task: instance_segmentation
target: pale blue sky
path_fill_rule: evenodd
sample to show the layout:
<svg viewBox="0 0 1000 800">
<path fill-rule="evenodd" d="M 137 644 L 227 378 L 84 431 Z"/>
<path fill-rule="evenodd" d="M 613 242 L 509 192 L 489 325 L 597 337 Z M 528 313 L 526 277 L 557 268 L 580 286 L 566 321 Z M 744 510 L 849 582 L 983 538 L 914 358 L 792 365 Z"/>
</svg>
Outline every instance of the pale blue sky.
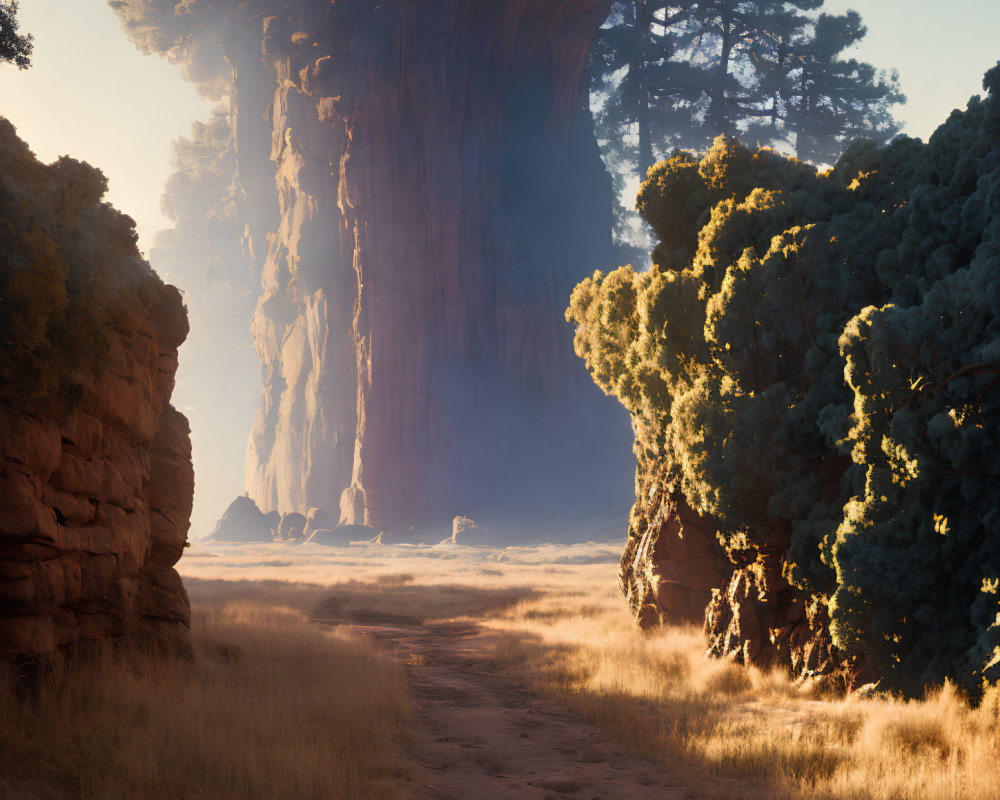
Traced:
<svg viewBox="0 0 1000 800">
<path fill-rule="evenodd" d="M 982 94 L 982 74 L 1000 59 L 1000 0 L 830 0 L 824 6 L 831 13 L 840 13 L 853 8 L 861 14 L 869 32 L 859 48 L 858 57 L 881 68 L 898 67 L 903 91 L 909 102 L 898 110 L 897 117 L 905 121 L 905 133 L 926 139 L 955 107 L 963 108 L 971 94 Z"/>
</svg>

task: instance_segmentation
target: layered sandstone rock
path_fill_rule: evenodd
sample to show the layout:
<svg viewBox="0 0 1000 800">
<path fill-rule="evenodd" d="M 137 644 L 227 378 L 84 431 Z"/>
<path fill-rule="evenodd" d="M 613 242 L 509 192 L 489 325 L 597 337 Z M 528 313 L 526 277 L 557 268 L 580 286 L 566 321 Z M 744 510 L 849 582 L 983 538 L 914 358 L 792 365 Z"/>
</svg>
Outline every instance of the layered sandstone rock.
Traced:
<svg viewBox="0 0 1000 800">
<path fill-rule="evenodd" d="M 620 584 L 630 610 L 640 627 L 647 628 L 670 623 L 702 623 L 715 591 L 727 581 L 733 570 L 733 565 L 716 539 L 714 521 L 699 515 L 651 463 L 638 471 L 637 498 L 630 515 L 628 536 L 620 564 Z"/>
<path fill-rule="evenodd" d="M 187 421 L 169 404 L 177 362 L 177 349 L 189 331 L 180 293 L 157 278 L 136 250 L 133 222 L 99 201 L 107 184 L 97 170 L 65 158 L 48 167 L 37 163 L 6 121 L 0 118 L 0 210 L 0 338 L 4 341 L 0 364 L 0 651 L 40 658 L 61 650 L 114 639 L 181 654 L 189 652 L 189 603 L 175 566 L 184 551 L 193 492 L 193 475 Z"/>
<path fill-rule="evenodd" d="M 28 407 L 7 396 L 0 403 L 0 498 L 0 649 L 38 655 L 79 642 L 127 637 L 183 654 L 188 650 L 189 603 L 179 576 L 173 568 L 185 547 L 193 490 L 193 473 L 187 421 L 168 403 L 177 350 L 186 333 L 185 318 L 177 289 L 162 287 L 161 305 L 128 348 L 116 348 L 109 368 L 78 383 L 80 394 L 73 402 L 63 397 L 35 397 Z"/>
<path fill-rule="evenodd" d="M 338 509 L 340 521 L 396 529 L 446 522 L 459 512 L 485 521 L 542 511 L 570 517 L 617 505 L 625 497 L 628 456 L 623 415 L 594 393 L 571 351 L 571 332 L 561 316 L 570 287 L 588 271 L 611 263 L 611 189 L 592 134 L 584 69 L 589 42 L 608 10 L 608 0 L 461 0 L 456 3 L 257 1 L 239 4 L 149 1 L 115 3 L 130 35 L 147 48 L 184 57 L 190 75 L 208 89 L 231 77 L 235 143 L 250 247 L 262 269 L 262 292 L 253 327 L 264 382 L 261 408 L 248 446 L 246 489 L 263 510 Z"/>
<path fill-rule="evenodd" d="M 783 561 L 790 543 L 790 528 L 783 521 L 772 521 L 761 540 L 767 544 L 727 553 L 716 538 L 717 522 L 699 514 L 689 505 L 681 491 L 666 477 L 667 469 L 654 458 L 640 457 L 637 473 L 637 499 L 631 511 L 628 536 L 619 569 L 620 584 L 631 612 L 638 625 L 646 629 L 669 623 L 694 623 L 704 626 L 710 654 L 761 667 L 784 667 L 800 678 L 819 678 L 839 685 L 862 684 L 872 676 L 869 665 L 840 654 L 832 647 L 824 598 L 812 597 L 790 585 L 783 576 Z M 844 470 L 843 459 L 831 458 L 822 463 L 819 476 L 827 490 L 823 496 L 833 499 L 837 483 Z"/>
</svg>

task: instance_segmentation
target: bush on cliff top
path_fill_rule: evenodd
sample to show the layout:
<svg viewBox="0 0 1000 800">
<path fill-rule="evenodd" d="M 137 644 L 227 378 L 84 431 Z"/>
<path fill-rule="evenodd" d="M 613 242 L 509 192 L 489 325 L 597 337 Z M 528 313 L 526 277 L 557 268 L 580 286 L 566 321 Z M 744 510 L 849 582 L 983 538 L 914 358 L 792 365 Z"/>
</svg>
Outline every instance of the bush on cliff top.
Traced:
<svg viewBox="0 0 1000 800">
<path fill-rule="evenodd" d="M 868 655 L 889 684 L 910 691 L 951 678 L 973 693 L 1000 678 L 1000 602 L 1000 256 L 1000 65 L 984 79 L 990 94 L 953 115 L 925 144 L 905 137 L 884 148 L 855 141 L 834 169 L 820 174 L 807 164 L 720 138 L 701 159 L 682 152 L 655 166 L 640 191 L 637 206 L 660 240 L 647 273 L 625 267 L 584 280 L 574 291 L 566 317 L 576 324 L 575 346 L 602 390 L 619 398 L 634 418 L 639 459 L 658 463 L 695 508 L 717 520 L 720 540 L 737 564 L 775 543 L 774 530 L 792 530 L 783 573 L 793 585 L 828 604 L 833 642 L 844 653 Z M 823 475 L 831 463 L 841 463 L 842 477 Z"/>
<path fill-rule="evenodd" d="M 33 393 L 70 389 L 89 370 L 96 367 L 113 337 L 130 334 L 155 300 L 162 284 L 139 253 L 133 220 L 102 201 L 108 182 L 98 169 L 64 155 L 48 166 L 38 161 L 7 120 L 0 118 L 0 396 L 9 401 L 15 394 L 23 400 Z"/>
</svg>

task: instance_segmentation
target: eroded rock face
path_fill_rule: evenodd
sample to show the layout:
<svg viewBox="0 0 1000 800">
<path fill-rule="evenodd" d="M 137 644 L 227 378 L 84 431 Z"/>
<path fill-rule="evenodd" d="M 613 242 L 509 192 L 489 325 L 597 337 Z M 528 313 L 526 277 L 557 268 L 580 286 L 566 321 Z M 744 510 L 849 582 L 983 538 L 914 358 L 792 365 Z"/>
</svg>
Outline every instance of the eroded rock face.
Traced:
<svg viewBox="0 0 1000 800">
<path fill-rule="evenodd" d="M 4 180 L 0 202 L 0 339 L 4 340 L 0 372 L 0 651 L 39 657 L 86 644 L 127 640 L 181 655 L 189 652 L 189 602 L 175 566 L 185 547 L 193 493 L 193 473 L 187 420 L 169 404 L 179 348 L 189 329 L 178 289 L 163 284 L 137 253 L 133 222 L 99 201 L 107 184 L 97 170 L 65 157 L 51 166 L 39 165 L 5 120 L 0 119 L 0 171 Z M 61 295 L 51 278 L 66 282 Z"/>
<path fill-rule="evenodd" d="M 168 403 L 177 348 L 186 329 L 179 293 L 171 287 L 163 287 L 161 310 L 172 327 L 161 328 L 152 320 L 129 351 L 119 351 L 116 367 L 88 378 L 76 403 L 61 397 L 35 398 L 30 407 L 0 400 L 0 442 L 3 452 L 0 487 L 0 650 L 38 656 L 79 643 L 125 638 L 180 654 L 188 653 L 190 612 L 187 594 L 174 567 L 185 547 L 193 490 L 193 473 L 187 420 Z"/>
<path fill-rule="evenodd" d="M 709 639 L 709 652 L 718 656 L 732 658 L 739 662 L 764 667 L 781 666 L 791 670 L 794 675 L 807 678 L 841 677 L 845 667 L 843 655 L 836 653 L 827 632 L 828 622 L 826 606 L 789 586 L 780 576 L 780 564 L 773 555 L 734 571 L 729 580 L 716 590 L 705 614 L 705 626 Z"/>
<path fill-rule="evenodd" d="M 571 332 L 562 317 L 566 295 L 582 273 L 611 263 L 611 188 L 592 134 L 583 69 L 590 40 L 608 11 L 608 0 L 461 0 L 455 3 L 253 2 L 237 5 L 197 1 L 116 3 L 130 35 L 151 49 L 187 54 L 189 74 L 212 86 L 230 70 L 239 179 L 245 191 L 249 247 L 262 264 L 262 293 L 252 328 L 263 367 L 263 400 L 248 446 L 246 488 L 262 509 L 303 512 L 314 506 L 337 510 L 339 522 L 395 529 L 450 520 L 457 512 L 486 520 L 521 512 L 605 509 L 623 500 L 628 459 L 623 414 L 594 393 L 571 351 Z"/>
<path fill-rule="evenodd" d="M 760 667 L 781 667 L 801 678 L 817 678 L 839 686 L 857 685 L 871 679 L 871 666 L 836 651 L 829 636 L 825 598 L 812 597 L 787 583 L 781 571 L 790 540 L 787 523 L 775 521 L 764 538 L 766 546 L 727 553 L 716 538 L 717 522 L 700 514 L 689 505 L 681 491 L 665 477 L 665 464 L 641 456 L 637 473 L 637 498 L 630 515 L 629 534 L 620 564 L 620 584 L 631 612 L 640 628 L 650 628 L 669 623 L 693 623 L 705 626 L 709 654 Z M 820 476 L 832 489 L 843 473 L 843 463 L 825 463 Z"/>
<path fill-rule="evenodd" d="M 697 514 L 688 504 L 682 494 L 666 481 L 653 463 L 638 471 L 637 498 L 630 515 L 628 540 L 620 563 L 620 583 L 630 610 L 639 625 L 644 628 L 671 623 L 702 623 L 714 591 L 726 582 L 733 570 L 733 565 L 716 539 L 714 522 Z"/>
</svg>

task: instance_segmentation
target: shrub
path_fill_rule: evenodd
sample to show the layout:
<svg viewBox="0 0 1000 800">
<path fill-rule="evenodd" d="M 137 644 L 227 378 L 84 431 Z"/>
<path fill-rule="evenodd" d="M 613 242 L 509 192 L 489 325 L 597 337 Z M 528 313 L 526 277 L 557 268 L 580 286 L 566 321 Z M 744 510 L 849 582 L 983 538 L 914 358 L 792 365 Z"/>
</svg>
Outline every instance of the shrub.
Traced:
<svg viewBox="0 0 1000 800">
<path fill-rule="evenodd" d="M 734 560 L 772 546 L 775 527 L 792 530 L 782 567 L 786 580 L 828 607 L 832 640 L 842 653 L 866 654 L 887 683 L 910 692 L 951 678 L 973 694 L 1000 678 L 997 589 L 1000 571 L 1000 318 L 1000 65 L 984 79 L 990 94 L 956 113 L 924 144 L 904 137 L 883 148 L 858 140 L 829 172 L 721 137 L 701 159 L 682 152 L 652 168 L 636 204 L 659 240 L 648 272 L 625 267 L 584 280 L 573 292 L 566 318 L 576 324 L 575 348 L 602 390 L 620 399 L 634 418 L 639 459 L 663 469 L 696 510 L 717 520 L 720 540 Z M 841 477 L 822 474 L 838 459 L 846 468 Z"/>
</svg>

